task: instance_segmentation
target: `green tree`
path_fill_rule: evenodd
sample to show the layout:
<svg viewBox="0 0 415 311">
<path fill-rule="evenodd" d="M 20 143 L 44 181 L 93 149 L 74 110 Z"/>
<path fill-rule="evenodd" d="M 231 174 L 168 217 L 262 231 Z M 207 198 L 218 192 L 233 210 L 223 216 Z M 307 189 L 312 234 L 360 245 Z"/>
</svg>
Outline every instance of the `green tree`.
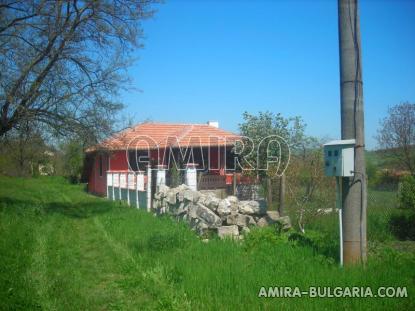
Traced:
<svg viewBox="0 0 415 311">
<path fill-rule="evenodd" d="M 46 144 L 42 131 L 35 125 L 28 122 L 24 122 L 4 136 L 0 138 L 0 173 L 13 176 L 36 176 L 40 173 L 39 169 L 54 165 L 53 162 L 54 153 L 52 148 Z M 50 173 L 53 173 L 53 167 Z"/>
<path fill-rule="evenodd" d="M 378 131 L 377 140 L 380 147 L 388 150 L 392 154 L 402 167 L 408 170 L 415 177 L 415 104 L 406 102 L 394 106 L 388 109 L 388 116 L 382 120 Z"/>
<path fill-rule="evenodd" d="M 273 185 L 272 179 L 283 174 L 289 163 L 291 152 L 295 151 L 300 147 L 305 137 L 304 133 L 305 125 L 300 116 L 287 118 L 278 113 L 267 112 L 259 112 L 258 115 L 253 115 L 246 112 L 243 115 L 244 122 L 239 125 L 241 135 L 245 136 L 244 141 L 244 149 L 239 156 L 241 165 L 249 170 L 243 170 L 244 174 L 259 177 L 261 181 L 263 190 L 266 195 L 269 208 L 271 208 L 273 199 L 276 195 L 278 191 L 272 191 Z M 284 206 L 285 194 L 281 181 L 278 193 L 280 202 L 279 207 L 280 213 L 283 213 L 282 207 Z"/>
<path fill-rule="evenodd" d="M 304 132 L 305 128 L 305 124 L 300 116 L 286 118 L 279 113 L 276 114 L 268 111 L 264 112 L 259 112 L 258 115 L 253 115 L 246 112 L 242 115 L 244 120 L 239 126 L 241 135 L 247 137 L 245 144 L 250 149 L 245 152 L 253 151 L 249 155 L 245 153 L 243 155 L 248 162 L 255 168 L 254 173 L 261 177 L 271 177 L 282 173 L 282 171 L 288 164 L 290 153 L 299 149 L 305 137 Z M 280 164 L 276 163 L 270 163 L 267 167 L 267 162 L 274 159 L 277 157 Z M 268 167 L 268 170 L 263 169 Z"/>
<path fill-rule="evenodd" d="M 141 46 L 142 33 L 141 22 L 153 15 L 153 0 L 82 0 L 55 0 L 1 0 L 0 5 L 0 137 L 26 121 L 41 123 L 54 132 L 61 134 L 81 133 L 82 136 L 101 136 L 112 131 L 112 121 L 122 106 L 116 99 L 119 91 L 128 85 L 128 78 L 125 72 L 132 62 L 131 51 Z"/>
</svg>

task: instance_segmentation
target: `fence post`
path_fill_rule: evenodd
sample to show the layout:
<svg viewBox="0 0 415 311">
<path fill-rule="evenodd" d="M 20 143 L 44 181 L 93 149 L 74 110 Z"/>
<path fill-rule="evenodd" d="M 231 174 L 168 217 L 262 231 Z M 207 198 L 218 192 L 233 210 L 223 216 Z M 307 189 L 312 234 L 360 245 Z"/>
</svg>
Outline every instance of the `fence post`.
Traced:
<svg viewBox="0 0 415 311">
<path fill-rule="evenodd" d="M 152 196 L 151 192 L 152 184 L 152 172 L 150 164 L 148 167 L 147 165 L 147 211 L 151 211 Z"/>
<path fill-rule="evenodd" d="M 118 173 L 119 185 L 119 200 L 122 201 L 121 185 L 121 173 Z"/>
<path fill-rule="evenodd" d="M 138 183 L 139 179 L 138 174 L 140 174 L 138 171 L 137 174 L 134 174 L 135 178 L 136 185 L 135 189 L 136 201 L 136 208 L 139 209 L 139 187 Z"/>
<path fill-rule="evenodd" d="M 268 206 L 268 210 L 270 210 L 272 203 L 272 184 L 271 179 L 268 175 L 267 180 L 267 196 Z"/>
<path fill-rule="evenodd" d="M 115 201 L 115 191 L 114 187 L 115 189 L 114 184 L 114 173 L 112 173 L 112 200 Z"/>
<path fill-rule="evenodd" d="M 109 190 L 110 182 L 109 182 L 111 175 L 110 177 L 110 172 L 109 174 L 107 170 L 106 175 L 106 182 L 107 186 L 106 189 L 107 199 L 111 198 L 110 197 Z"/>
<path fill-rule="evenodd" d="M 157 190 L 161 185 L 165 185 L 166 183 L 166 170 L 164 165 L 157 165 L 156 185 Z"/>
<path fill-rule="evenodd" d="M 130 173 L 131 172 L 127 171 L 126 178 L 127 198 L 127 203 L 129 207 L 130 205 L 130 199 L 129 190 L 130 190 L 129 183 L 129 179 Z"/>
</svg>

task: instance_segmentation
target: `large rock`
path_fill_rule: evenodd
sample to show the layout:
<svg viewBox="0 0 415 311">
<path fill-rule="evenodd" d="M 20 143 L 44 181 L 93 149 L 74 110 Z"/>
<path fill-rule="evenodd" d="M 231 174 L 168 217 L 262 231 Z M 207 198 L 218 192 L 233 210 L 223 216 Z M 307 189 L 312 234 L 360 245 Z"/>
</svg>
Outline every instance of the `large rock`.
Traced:
<svg viewBox="0 0 415 311">
<path fill-rule="evenodd" d="M 198 206 L 196 204 L 192 203 L 187 203 L 187 207 L 188 211 L 187 213 L 190 219 L 198 218 L 197 217 L 197 210 Z"/>
<path fill-rule="evenodd" d="M 279 217 L 278 212 L 273 212 L 269 211 L 266 215 L 258 220 L 257 225 L 260 227 L 262 227 L 277 223 L 277 222 L 281 224 L 283 229 L 287 229 L 291 228 L 291 222 L 289 217 L 287 216 Z"/>
<path fill-rule="evenodd" d="M 240 201 L 238 205 L 239 207 L 238 211 L 242 214 L 253 215 L 262 215 L 266 213 L 266 209 L 263 205 L 262 207 L 259 202 L 252 200 L 248 201 Z"/>
<path fill-rule="evenodd" d="M 166 198 L 166 202 L 171 205 L 175 205 L 177 201 L 177 192 L 178 194 L 177 188 L 173 188 L 168 191 L 167 190 Z"/>
<path fill-rule="evenodd" d="M 205 202 L 207 199 L 207 195 L 202 193 L 200 193 L 200 196 L 198 198 L 197 203 L 199 203 L 203 205 L 206 205 Z"/>
<path fill-rule="evenodd" d="M 186 190 L 183 192 L 183 196 L 184 200 L 186 200 L 195 203 L 197 202 L 201 194 L 199 192 L 192 190 L 188 189 L 190 190 Z"/>
<path fill-rule="evenodd" d="M 198 235 L 202 235 L 206 233 L 208 231 L 209 227 L 210 226 L 203 221 L 199 221 L 194 227 L 194 228 L 198 234 Z"/>
<path fill-rule="evenodd" d="M 188 209 L 189 207 L 189 212 L 188 214 L 191 219 L 199 219 L 206 223 L 207 224 L 209 228 L 215 228 L 221 225 L 222 221 L 220 217 L 216 215 L 216 214 L 206 207 L 203 205 L 198 203 L 196 204 L 189 204 Z"/>
<path fill-rule="evenodd" d="M 254 226 L 256 223 L 252 216 L 248 215 L 238 214 L 232 214 L 227 216 L 226 223 L 229 225 L 236 225 L 240 227 Z"/>
<path fill-rule="evenodd" d="M 248 227 L 242 227 L 241 232 L 243 234 L 247 234 L 252 230 Z"/>
<path fill-rule="evenodd" d="M 170 209 L 173 215 L 179 216 L 184 214 L 187 213 L 188 209 L 186 205 L 182 202 L 177 208 L 174 208 Z"/>
<path fill-rule="evenodd" d="M 177 198 L 179 202 L 183 202 L 184 200 L 184 193 L 186 190 L 190 190 L 190 188 L 186 185 L 183 184 L 181 185 L 176 188 L 177 190 Z"/>
<path fill-rule="evenodd" d="M 219 216 L 223 216 L 228 215 L 231 213 L 231 203 L 226 199 L 222 199 L 224 200 L 220 200 L 216 211 Z"/>
<path fill-rule="evenodd" d="M 165 198 L 166 197 L 168 192 L 171 189 L 167 186 L 162 184 L 158 186 L 158 191 L 157 191 L 161 198 Z"/>
<path fill-rule="evenodd" d="M 223 239 L 223 238 L 227 237 L 231 237 L 231 238 L 239 236 L 239 233 L 238 226 L 234 225 L 229 225 L 231 226 L 221 226 L 217 228 L 218 234 L 219 237 Z"/>
<path fill-rule="evenodd" d="M 237 197 L 233 195 L 230 195 L 229 197 L 228 195 L 226 199 L 232 204 L 233 203 L 237 203 L 239 201 Z"/>
<path fill-rule="evenodd" d="M 212 194 L 208 194 L 210 195 L 207 195 L 204 201 L 204 205 L 206 206 L 213 211 L 216 211 L 221 200 Z"/>
<path fill-rule="evenodd" d="M 289 217 L 290 216 L 284 216 L 280 217 L 277 221 L 281 223 L 283 227 L 281 227 L 285 230 L 290 229 L 292 226 L 291 221 Z"/>
<path fill-rule="evenodd" d="M 208 208 L 207 207 L 200 204 L 198 204 L 198 208 L 197 213 L 199 218 L 203 220 L 210 228 L 215 228 L 221 225 L 222 223 L 221 218 L 218 216 Z"/>
<path fill-rule="evenodd" d="M 238 208 L 239 201 L 238 198 L 235 196 L 231 195 L 226 198 L 229 202 L 231 204 L 230 209 L 231 207 L 231 211 L 237 213 L 238 211 L 239 206 Z"/>
<path fill-rule="evenodd" d="M 189 224 L 192 229 L 195 229 L 199 222 L 200 222 L 202 221 L 198 218 L 190 218 L 189 220 Z"/>
<path fill-rule="evenodd" d="M 272 220 L 273 220 L 277 221 L 280 217 L 280 215 L 278 211 L 267 211 L 265 216 Z"/>
</svg>

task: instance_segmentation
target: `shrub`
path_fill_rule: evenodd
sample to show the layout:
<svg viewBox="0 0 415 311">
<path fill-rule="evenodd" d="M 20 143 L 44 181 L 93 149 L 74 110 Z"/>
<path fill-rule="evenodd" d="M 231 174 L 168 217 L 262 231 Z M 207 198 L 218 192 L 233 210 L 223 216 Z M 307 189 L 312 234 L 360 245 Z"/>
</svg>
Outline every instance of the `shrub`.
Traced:
<svg viewBox="0 0 415 311">
<path fill-rule="evenodd" d="M 415 213 L 410 213 L 408 214 L 392 215 L 389 221 L 389 226 L 392 233 L 400 240 L 415 240 Z"/>
<path fill-rule="evenodd" d="M 403 180 L 400 187 L 399 188 L 398 196 L 399 202 L 399 207 L 405 209 L 411 209 L 414 213 L 415 211 L 415 177 L 413 176 L 406 176 Z"/>
<path fill-rule="evenodd" d="M 337 235 L 334 239 L 333 236 L 326 233 L 321 232 L 312 230 L 309 230 L 304 234 L 296 232 L 291 234 L 289 237 L 289 241 L 299 246 L 304 246 L 312 248 L 314 252 L 320 255 L 327 257 L 327 260 L 331 262 L 338 258 L 339 247 Z"/>
</svg>

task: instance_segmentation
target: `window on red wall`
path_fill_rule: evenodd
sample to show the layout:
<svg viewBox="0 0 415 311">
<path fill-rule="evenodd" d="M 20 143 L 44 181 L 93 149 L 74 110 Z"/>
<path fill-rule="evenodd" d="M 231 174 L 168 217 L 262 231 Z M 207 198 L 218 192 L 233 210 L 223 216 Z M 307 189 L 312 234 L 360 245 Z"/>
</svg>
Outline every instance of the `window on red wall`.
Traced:
<svg viewBox="0 0 415 311">
<path fill-rule="evenodd" d="M 103 173 L 103 159 L 101 154 L 99 157 L 99 176 L 102 177 Z"/>
</svg>

